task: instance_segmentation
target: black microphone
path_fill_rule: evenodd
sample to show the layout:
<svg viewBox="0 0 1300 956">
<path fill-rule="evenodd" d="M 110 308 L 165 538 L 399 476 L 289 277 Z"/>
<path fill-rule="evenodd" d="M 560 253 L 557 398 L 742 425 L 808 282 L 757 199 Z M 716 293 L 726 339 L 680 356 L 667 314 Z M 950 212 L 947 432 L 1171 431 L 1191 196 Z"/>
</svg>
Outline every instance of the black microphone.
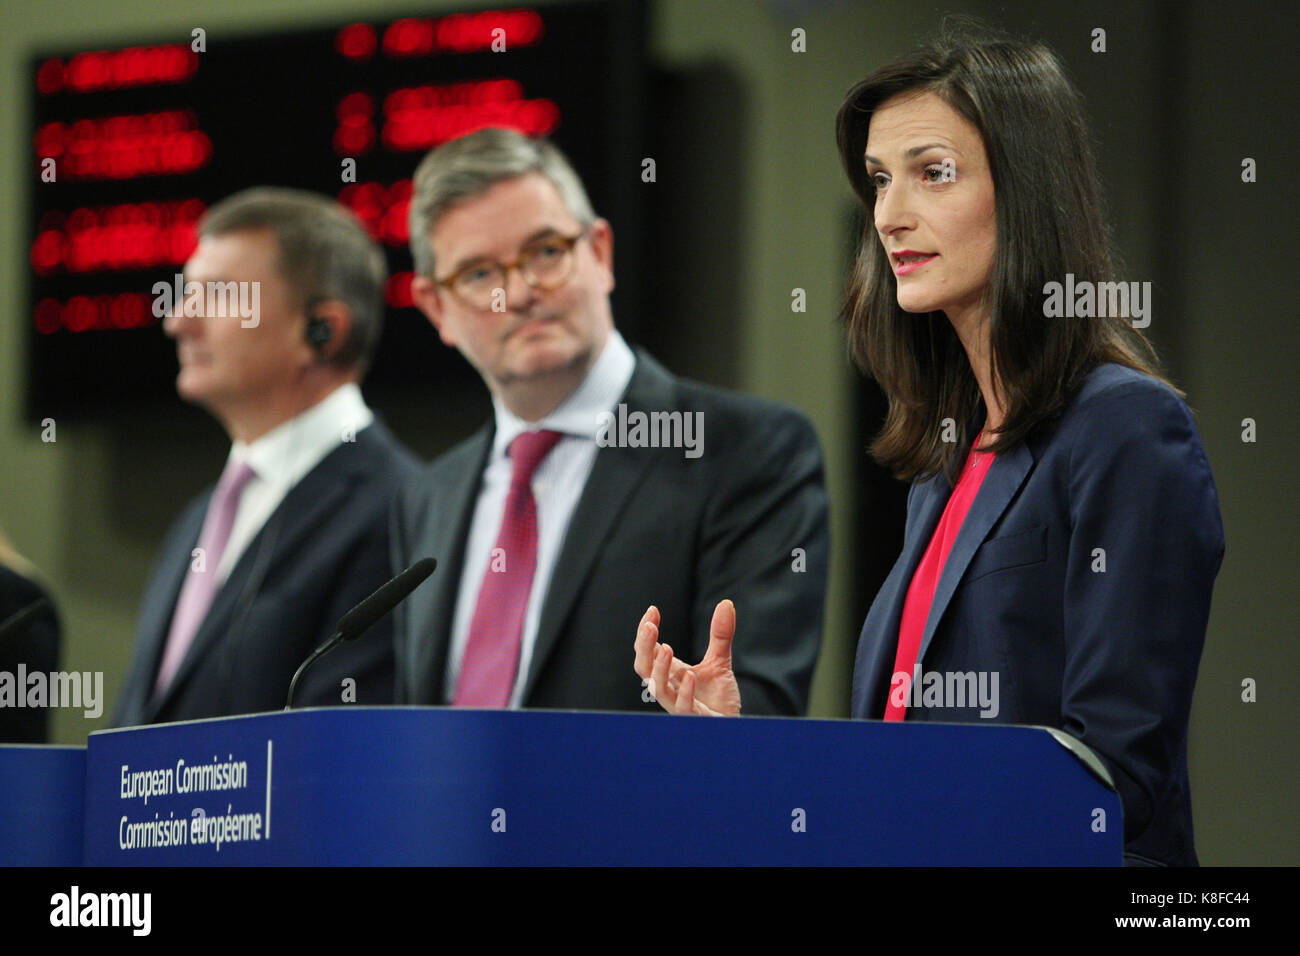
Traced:
<svg viewBox="0 0 1300 956">
<path fill-rule="evenodd" d="M 295 690 L 300 679 L 307 669 L 317 660 L 345 641 L 354 640 L 402 601 L 420 584 L 430 576 L 436 567 L 436 560 L 429 556 L 418 561 L 382 586 L 343 616 L 337 624 L 335 633 L 307 657 L 297 669 L 291 681 L 285 710 L 292 709 Z"/>
</svg>

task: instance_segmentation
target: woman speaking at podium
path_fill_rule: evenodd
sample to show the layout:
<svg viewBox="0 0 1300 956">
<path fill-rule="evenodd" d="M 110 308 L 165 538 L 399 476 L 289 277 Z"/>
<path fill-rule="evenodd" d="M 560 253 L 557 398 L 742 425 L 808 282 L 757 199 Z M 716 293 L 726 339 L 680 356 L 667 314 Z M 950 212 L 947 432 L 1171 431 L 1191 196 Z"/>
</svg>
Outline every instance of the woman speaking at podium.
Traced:
<svg viewBox="0 0 1300 956">
<path fill-rule="evenodd" d="M 950 34 L 878 70 L 849 91 L 837 118 L 838 147 L 850 182 L 865 206 L 866 222 L 844 309 L 851 355 L 888 395 L 887 419 L 870 449 L 877 460 L 911 483 L 903 548 L 863 624 L 855 661 L 851 714 L 856 718 L 1054 725 L 1082 741 L 1104 759 L 1124 808 L 1126 862 L 1195 865 L 1187 761 L 1188 715 L 1224 540 L 1215 485 L 1190 412 L 1139 330 L 1150 321 L 1149 283 L 1119 283 L 1113 269 L 1095 164 L 1078 94 L 1047 47 L 995 36 Z M 660 638 L 659 611 L 649 608 L 636 633 L 634 666 L 663 708 L 674 713 L 739 714 L 741 702 L 729 659 L 736 609 L 725 600 L 715 609 L 707 655 L 694 667 L 678 660 Z M 950 700 L 951 674 L 975 674 L 979 700 Z"/>
</svg>

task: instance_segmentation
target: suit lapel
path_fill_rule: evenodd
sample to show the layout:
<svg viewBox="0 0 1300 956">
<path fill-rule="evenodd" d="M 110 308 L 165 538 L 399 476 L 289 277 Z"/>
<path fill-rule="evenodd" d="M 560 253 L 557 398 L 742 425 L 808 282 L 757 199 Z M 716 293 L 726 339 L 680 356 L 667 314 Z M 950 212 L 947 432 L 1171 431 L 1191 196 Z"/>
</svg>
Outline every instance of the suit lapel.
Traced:
<svg viewBox="0 0 1300 956">
<path fill-rule="evenodd" d="M 932 601 L 917 659 L 922 662 L 943 614 L 974 555 L 1022 485 L 1034 462 L 1033 454 L 1022 442 L 1009 452 L 997 456 L 985 477 L 965 518 L 945 564 Z"/>
<path fill-rule="evenodd" d="M 451 470 L 447 480 L 439 484 L 442 490 L 428 501 L 420 529 L 412 538 L 412 558 L 431 554 L 439 563 L 439 571 L 431 581 L 427 596 L 418 592 L 411 597 L 410 620 L 429 621 L 429 632 L 409 633 L 404 637 L 411 643 L 412 672 L 418 681 L 410 699 L 416 704 L 447 705 L 444 689 L 446 665 L 452 627 L 464 564 L 464 554 L 483 474 L 495 432 L 494 425 L 490 424 L 473 437 L 461 467 Z"/>
<path fill-rule="evenodd" d="M 898 560 L 874 601 L 864 628 L 863 639 L 879 633 L 881 639 L 860 641 L 860 648 L 867 656 L 855 661 L 855 686 L 862 674 L 862 687 L 855 690 L 855 716 L 866 717 L 872 715 L 876 706 L 883 706 L 896 657 L 902 610 L 912 577 L 929 542 L 951 492 L 950 486 L 941 474 L 915 487 L 907 522 L 908 533 Z"/>
<path fill-rule="evenodd" d="M 658 456 L 644 449 L 607 447 L 598 448 L 590 475 L 572 515 L 551 579 L 544 602 L 522 698 L 525 707 L 547 660 L 561 636 L 563 625 L 576 599 L 584 586 L 602 546 L 625 509 L 634 489 L 647 475 Z M 676 408 L 676 396 L 671 375 L 638 348 L 636 368 L 622 399 L 630 411 L 662 411 Z"/>
<path fill-rule="evenodd" d="M 158 575 L 143 602 L 138 631 L 140 641 L 130 678 L 130 685 L 122 691 L 127 702 L 119 711 L 119 725 L 132 725 L 143 722 L 151 711 L 154 684 L 180 591 L 189 569 L 192 551 L 198 540 L 211 496 L 211 490 L 199 500 L 193 503 L 158 562 Z"/>
</svg>

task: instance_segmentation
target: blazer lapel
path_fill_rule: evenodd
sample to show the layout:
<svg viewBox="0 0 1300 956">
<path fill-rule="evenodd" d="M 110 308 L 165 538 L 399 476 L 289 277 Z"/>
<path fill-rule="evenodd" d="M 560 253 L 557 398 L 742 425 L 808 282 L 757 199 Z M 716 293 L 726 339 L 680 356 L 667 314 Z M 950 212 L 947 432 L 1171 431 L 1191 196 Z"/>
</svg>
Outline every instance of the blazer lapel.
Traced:
<svg viewBox="0 0 1300 956">
<path fill-rule="evenodd" d="M 659 457 L 642 449 L 610 447 L 598 448 L 590 475 L 572 515 L 551 579 L 544 602 L 522 698 L 525 707 L 548 657 L 560 639 L 562 627 L 574 602 L 584 586 L 602 546 L 626 508 L 634 489 L 645 477 Z M 655 361 L 638 348 L 636 367 L 623 399 L 629 410 L 661 411 L 676 408 L 676 397 L 671 376 Z"/>
<path fill-rule="evenodd" d="M 854 717 L 870 717 L 878 706 L 883 709 L 896 657 L 902 610 L 910 583 L 952 490 L 941 474 L 917 486 L 910 506 L 907 525 L 908 531 L 899 559 L 874 600 L 859 643 L 859 651 L 864 655 L 855 662 L 854 679 Z"/>
<path fill-rule="evenodd" d="M 474 436 L 461 467 L 452 470 L 441 491 L 429 500 L 417 533 L 412 536 L 412 557 L 430 555 L 439 562 L 439 571 L 426 586 L 427 594 L 411 594 L 410 620 L 428 621 L 430 630 L 408 633 L 402 637 L 410 642 L 411 666 L 416 682 L 410 699 L 416 704 L 443 705 L 449 703 L 444 692 L 446 666 L 452 626 L 464 564 L 464 553 L 485 466 L 491 450 L 495 429 L 491 423 Z"/>
<path fill-rule="evenodd" d="M 974 555 L 1022 485 L 1034 462 L 1033 455 L 1025 443 L 1021 443 L 1012 450 L 997 457 L 988 472 L 965 518 L 945 564 L 932 601 L 917 659 L 922 662 L 943 614 Z"/>
<path fill-rule="evenodd" d="M 141 617 L 138 628 L 139 645 L 128 685 L 123 691 L 125 702 L 119 709 L 117 723 L 122 726 L 142 723 L 150 713 L 154 684 L 180 591 L 190 566 L 192 551 L 197 544 L 211 495 L 211 491 L 189 509 L 165 554 L 160 555 L 158 576 L 142 605 Z"/>
</svg>

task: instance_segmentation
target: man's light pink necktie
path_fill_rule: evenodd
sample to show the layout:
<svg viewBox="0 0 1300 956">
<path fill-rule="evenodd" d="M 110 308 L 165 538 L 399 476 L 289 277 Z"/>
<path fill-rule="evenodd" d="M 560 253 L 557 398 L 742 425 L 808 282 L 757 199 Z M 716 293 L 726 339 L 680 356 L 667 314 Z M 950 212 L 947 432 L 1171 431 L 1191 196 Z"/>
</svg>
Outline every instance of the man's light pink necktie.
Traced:
<svg viewBox="0 0 1300 956">
<path fill-rule="evenodd" d="M 455 706 L 505 708 L 509 703 L 518 668 L 524 622 L 536 564 L 537 530 L 536 504 L 531 489 L 532 472 L 563 436 L 558 432 L 544 430 L 520 434 L 511 443 L 512 477 L 494 553 L 504 555 L 505 567 L 498 569 L 495 560 L 490 561 L 478 597 L 453 701 Z"/>
<path fill-rule="evenodd" d="M 212 603 L 219 586 L 217 571 L 230 536 L 242 491 L 255 472 L 247 463 L 232 461 L 223 473 L 211 499 L 198 544 L 202 552 L 202 570 L 195 570 L 192 561 L 179 596 L 165 649 L 155 682 L 155 694 L 161 694 L 170 684 Z"/>
</svg>

